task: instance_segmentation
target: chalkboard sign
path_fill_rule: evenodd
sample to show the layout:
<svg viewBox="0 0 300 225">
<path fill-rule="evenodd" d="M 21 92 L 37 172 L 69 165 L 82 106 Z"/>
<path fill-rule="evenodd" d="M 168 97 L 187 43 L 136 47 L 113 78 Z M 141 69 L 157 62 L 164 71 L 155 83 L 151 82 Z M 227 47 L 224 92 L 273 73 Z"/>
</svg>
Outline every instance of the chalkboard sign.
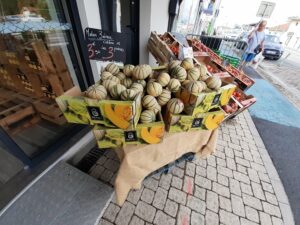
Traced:
<svg viewBox="0 0 300 225">
<path fill-rule="evenodd" d="M 88 52 L 89 59 L 96 60 L 107 61 L 126 62 L 126 38 L 125 34 L 120 33 L 116 32 L 105 31 L 97 29 L 91 28 L 85 28 L 85 36 Z"/>
</svg>

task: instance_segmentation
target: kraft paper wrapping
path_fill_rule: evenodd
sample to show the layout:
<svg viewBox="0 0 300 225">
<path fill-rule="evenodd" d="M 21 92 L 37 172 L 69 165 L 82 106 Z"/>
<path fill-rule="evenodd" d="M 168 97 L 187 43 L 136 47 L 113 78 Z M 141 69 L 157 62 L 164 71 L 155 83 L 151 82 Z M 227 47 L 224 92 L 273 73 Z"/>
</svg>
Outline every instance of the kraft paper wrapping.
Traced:
<svg viewBox="0 0 300 225">
<path fill-rule="evenodd" d="M 122 205 L 125 201 L 130 190 L 133 189 L 140 189 L 142 182 L 147 175 L 156 170 L 176 160 L 186 153 L 191 152 L 196 153 L 196 158 L 202 158 L 213 153 L 216 147 L 218 134 L 218 130 L 217 129 L 213 131 L 197 131 L 169 134 L 167 133 L 162 143 L 153 145 L 137 145 L 127 146 L 123 148 L 115 149 L 121 163 L 116 179 L 115 184 L 116 199 L 118 204 Z"/>
</svg>

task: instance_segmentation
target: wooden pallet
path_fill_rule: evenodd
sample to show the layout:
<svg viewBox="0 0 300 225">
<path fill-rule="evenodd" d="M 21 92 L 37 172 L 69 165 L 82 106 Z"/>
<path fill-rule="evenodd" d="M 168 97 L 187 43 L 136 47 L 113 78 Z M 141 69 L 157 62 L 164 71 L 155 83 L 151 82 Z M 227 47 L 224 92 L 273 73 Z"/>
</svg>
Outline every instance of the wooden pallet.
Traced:
<svg viewBox="0 0 300 225">
<path fill-rule="evenodd" d="M 63 114 L 55 101 L 51 100 L 45 98 L 45 99 L 38 100 L 33 102 L 34 107 L 36 111 L 40 114 L 41 118 L 42 118 L 56 124 L 61 125 L 65 124 L 66 122 L 65 118 L 64 118 Z"/>
<path fill-rule="evenodd" d="M 2 126 L 7 132 L 11 134 L 15 134 L 30 126 L 31 126 L 36 123 L 40 120 L 40 118 L 36 113 L 33 107 L 29 102 L 25 102 L 21 99 L 17 98 L 12 98 L 14 99 L 3 100 L 5 101 L 0 102 L 0 126 Z"/>
</svg>

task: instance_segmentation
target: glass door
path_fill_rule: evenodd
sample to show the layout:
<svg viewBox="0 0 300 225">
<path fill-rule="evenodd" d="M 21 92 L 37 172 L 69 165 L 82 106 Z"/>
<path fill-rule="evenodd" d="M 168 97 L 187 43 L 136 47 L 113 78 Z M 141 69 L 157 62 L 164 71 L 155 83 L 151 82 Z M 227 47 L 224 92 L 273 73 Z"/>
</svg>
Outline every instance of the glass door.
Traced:
<svg viewBox="0 0 300 225">
<path fill-rule="evenodd" d="M 67 22 L 65 16 L 61 1 L 57 0 L 10 0 L 8 1 L 0 1 L 0 125 L 2 129 L 9 138 L 14 141 L 16 148 L 24 153 L 29 159 L 33 159 L 50 148 L 60 143 L 66 142 L 77 126 L 68 124 L 57 105 L 54 99 L 76 85 L 84 89 L 86 85 L 85 77 L 82 75 L 74 44 L 71 37 L 73 30 L 71 24 Z M 7 154 L 3 153 L 3 158 L 10 158 Z M 8 138 L 1 133 L 1 139 Z M 11 146 L 7 147 L 11 152 Z"/>
</svg>

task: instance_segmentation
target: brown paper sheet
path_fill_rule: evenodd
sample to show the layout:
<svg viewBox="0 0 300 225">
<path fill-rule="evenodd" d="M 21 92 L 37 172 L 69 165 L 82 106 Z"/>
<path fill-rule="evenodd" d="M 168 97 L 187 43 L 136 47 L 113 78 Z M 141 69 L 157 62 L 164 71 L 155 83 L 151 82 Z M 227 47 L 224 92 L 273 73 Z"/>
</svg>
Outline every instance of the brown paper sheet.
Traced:
<svg viewBox="0 0 300 225">
<path fill-rule="evenodd" d="M 124 203 L 130 190 L 133 189 L 140 189 L 142 182 L 147 175 L 156 170 L 176 160 L 186 153 L 191 152 L 196 153 L 196 157 L 205 157 L 211 154 L 215 151 L 218 135 L 218 131 L 217 129 L 213 131 L 196 131 L 170 134 L 166 134 L 163 143 L 152 145 L 137 145 L 127 146 L 123 148 L 115 149 L 116 152 L 121 162 L 120 168 L 117 175 L 115 183 L 115 187 L 117 202 L 120 206 Z"/>
</svg>

